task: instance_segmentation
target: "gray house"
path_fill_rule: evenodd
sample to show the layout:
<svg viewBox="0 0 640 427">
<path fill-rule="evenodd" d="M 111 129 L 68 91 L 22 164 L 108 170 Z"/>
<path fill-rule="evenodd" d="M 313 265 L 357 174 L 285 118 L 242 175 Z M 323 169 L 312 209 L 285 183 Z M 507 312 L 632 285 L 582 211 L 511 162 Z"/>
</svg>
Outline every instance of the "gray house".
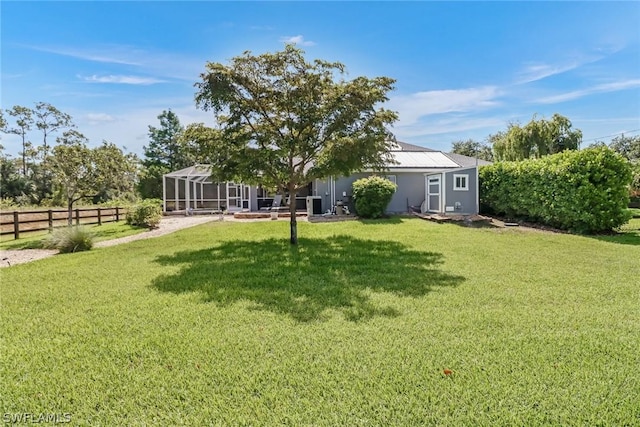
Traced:
<svg viewBox="0 0 640 427">
<path fill-rule="evenodd" d="M 442 152 L 402 142 L 398 142 L 392 153 L 396 163 L 388 166 L 388 170 L 377 175 L 385 176 L 398 186 L 387 209 L 387 213 L 405 213 L 417 208 L 422 212 L 468 215 L 479 213 L 478 178 L 477 174 L 478 166 L 489 164 L 489 162 L 461 155 Z M 352 183 L 363 177 L 373 175 L 375 171 L 366 171 L 316 184 L 319 194 L 325 194 L 331 204 L 341 201 L 353 208 L 352 193 Z"/>
<path fill-rule="evenodd" d="M 422 212 L 469 215 L 478 213 L 478 167 L 490 163 L 485 161 L 461 155 L 442 152 L 406 143 L 398 142 L 391 152 L 395 161 L 385 172 L 376 174 L 386 177 L 397 185 L 397 189 L 387 209 L 387 213 L 405 213 L 417 208 Z M 270 205 L 274 197 L 259 187 L 236 183 L 211 183 L 209 168 L 205 165 L 197 165 L 164 175 L 163 180 L 164 211 L 185 211 L 191 209 L 206 209 L 234 211 L 259 211 Z M 299 210 L 305 210 L 308 201 L 314 204 L 314 213 L 326 212 L 341 201 L 353 210 L 352 183 L 358 179 L 375 174 L 369 169 L 346 177 L 334 177 L 309 183 L 308 187 L 297 194 L 294 202 Z"/>
</svg>

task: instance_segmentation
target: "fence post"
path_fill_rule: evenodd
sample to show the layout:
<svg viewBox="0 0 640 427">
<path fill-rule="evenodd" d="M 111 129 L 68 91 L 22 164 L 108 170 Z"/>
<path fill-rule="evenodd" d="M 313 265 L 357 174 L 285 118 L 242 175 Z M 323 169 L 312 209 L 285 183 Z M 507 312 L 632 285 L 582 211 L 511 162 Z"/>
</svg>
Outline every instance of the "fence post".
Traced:
<svg viewBox="0 0 640 427">
<path fill-rule="evenodd" d="M 102 208 L 98 207 L 97 212 L 98 224 L 99 226 L 102 225 L 101 213 L 101 209 Z"/>
<path fill-rule="evenodd" d="M 48 224 L 49 232 L 52 232 L 53 230 L 53 218 L 52 211 L 50 208 L 48 211 Z"/>
<path fill-rule="evenodd" d="M 19 226 L 19 213 L 18 211 L 14 211 L 13 215 L 14 217 L 14 237 L 15 239 L 19 239 L 19 231 L 20 233 Z"/>
<path fill-rule="evenodd" d="M 76 225 L 79 225 L 80 223 L 80 216 L 79 209 L 77 208 L 75 209 L 76 219 Z"/>
<path fill-rule="evenodd" d="M 117 207 L 115 208 L 116 212 L 116 222 L 120 221 L 119 220 L 119 207 Z"/>
</svg>

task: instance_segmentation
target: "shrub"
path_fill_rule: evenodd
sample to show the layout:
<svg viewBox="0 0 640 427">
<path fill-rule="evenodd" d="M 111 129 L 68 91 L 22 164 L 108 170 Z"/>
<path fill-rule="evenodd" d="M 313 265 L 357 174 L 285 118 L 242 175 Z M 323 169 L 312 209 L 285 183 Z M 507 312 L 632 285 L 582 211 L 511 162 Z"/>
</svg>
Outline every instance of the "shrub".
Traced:
<svg viewBox="0 0 640 427">
<path fill-rule="evenodd" d="M 596 147 L 578 151 L 568 151 L 539 159 L 516 162 L 504 162 L 482 167 L 480 171 L 480 193 L 481 205 L 494 213 L 514 218 L 520 218 L 579 233 L 592 233 L 612 230 L 627 222 L 630 217 L 626 208 L 629 201 L 629 186 L 631 179 L 631 172 L 629 164 L 623 157 L 606 147 Z"/>
<path fill-rule="evenodd" d="M 360 216 L 366 218 L 378 218 L 383 216 L 387 207 L 390 202 L 392 197 L 396 190 L 396 185 L 387 179 L 377 176 L 366 177 L 353 182 L 353 194 L 356 212 Z"/>
<path fill-rule="evenodd" d="M 152 228 L 156 228 L 158 225 L 162 217 L 162 212 L 161 203 L 158 203 L 158 199 L 147 199 L 138 204 L 130 207 L 126 215 L 126 222 L 131 225 Z"/>
<path fill-rule="evenodd" d="M 5 198 L 0 198 L 0 209 L 3 210 L 16 210 L 20 206 L 12 199 L 7 197 Z"/>
<path fill-rule="evenodd" d="M 67 227 L 55 229 L 52 234 L 48 235 L 43 241 L 43 247 L 47 249 L 57 249 L 62 253 L 67 253 L 85 251 L 90 250 L 93 245 L 93 235 L 84 228 L 76 226 Z"/>
<path fill-rule="evenodd" d="M 632 176 L 632 180 L 630 188 L 630 191 L 631 197 L 636 198 L 640 198 L 640 163 L 633 165 Z"/>
</svg>

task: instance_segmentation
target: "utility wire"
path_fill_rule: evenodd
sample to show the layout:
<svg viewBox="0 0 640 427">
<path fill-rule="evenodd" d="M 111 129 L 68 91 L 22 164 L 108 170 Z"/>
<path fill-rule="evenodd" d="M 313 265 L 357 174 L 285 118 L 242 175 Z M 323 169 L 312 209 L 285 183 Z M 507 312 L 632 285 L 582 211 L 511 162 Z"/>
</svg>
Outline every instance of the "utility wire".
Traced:
<svg viewBox="0 0 640 427">
<path fill-rule="evenodd" d="M 632 129 L 634 130 L 630 130 L 614 134 L 600 137 L 593 138 L 586 140 L 582 140 L 582 142 L 588 142 L 600 140 L 604 138 L 608 138 L 626 134 L 633 133 L 640 131 L 640 129 Z"/>
</svg>

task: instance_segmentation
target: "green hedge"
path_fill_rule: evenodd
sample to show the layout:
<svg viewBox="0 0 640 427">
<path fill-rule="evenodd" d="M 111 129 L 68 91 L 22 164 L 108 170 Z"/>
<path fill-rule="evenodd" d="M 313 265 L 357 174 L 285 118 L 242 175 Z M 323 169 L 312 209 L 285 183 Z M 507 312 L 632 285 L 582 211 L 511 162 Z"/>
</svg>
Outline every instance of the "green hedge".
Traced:
<svg viewBox="0 0 640 427">
<path fill-rule="evenodd" d="M 377 176 L 370 176 L 370 177 L 359 179 L 352 184 L 356 213 L 363 218 L 378 218 L 384 216 L 386 208 L 390 202 L 392 197 L 396 190 L 396 185 L 387 179 Z"/>
<path fill-rule="evenodd" d="M 523 219 L 578 233 L 594 233 L 612 230 L 629 221 L 629 214 L 626 208 L 629 202 L 629 187 L 631 180 L 631 172 L 629 164 L 623 157 L 607 147 L 598 147 L 577 151 L 566 151 L 558 154 L 537 159 L 518 162 L 502 162 L 480 168 L 480 202 L 484 211 L 509 217 Z"/>
</svg>

